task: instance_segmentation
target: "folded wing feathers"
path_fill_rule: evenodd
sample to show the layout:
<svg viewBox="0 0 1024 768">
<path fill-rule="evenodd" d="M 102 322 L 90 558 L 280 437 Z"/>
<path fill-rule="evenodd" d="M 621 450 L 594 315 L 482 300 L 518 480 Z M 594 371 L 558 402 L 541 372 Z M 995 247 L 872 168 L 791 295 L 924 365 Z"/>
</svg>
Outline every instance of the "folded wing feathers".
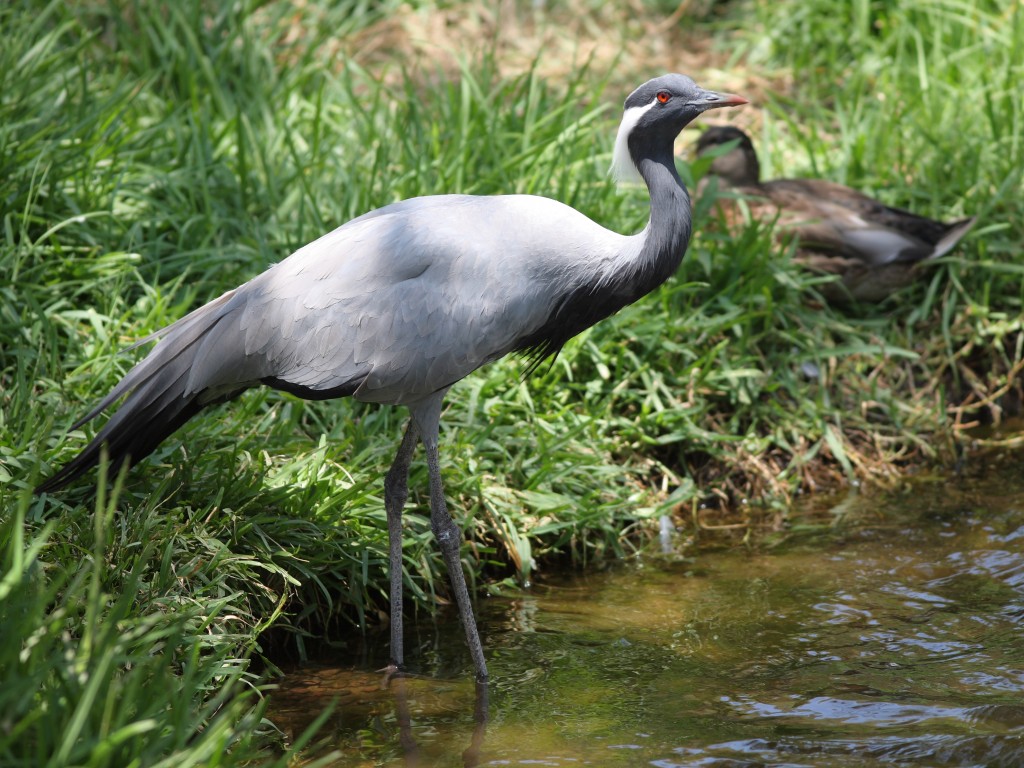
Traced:
<svg viewBox="0 0 1024 768">
<path fill-rule="evenodd" d="M 54 490 L 72 481 L 98 463 L 103 444 L 107 444 L 112 467 L 117 467 L 126 462 L 135 463 L 150 453 L 158 444 L 214 398 L 202 399 L 196 396 L 206 387 L 190 388 L 199 349 L 208 335 L 230 311 L 230 302 L 236 291 L 231 291 L 143 340 L 161 339 L 156 347 L 121 379 L 111 392 L 70 428 L 75 429 L 94 418 L 113 403 L 127 394 L 125 400 L 85 449 L 53 476 L 38 487 L 40 491 Z M 244 385 L 235 388 L 234 395 L 245 389 Z M 226 393 L 221 391 L 216 394 L 222 399 Z"/>
<path fill-rule="evenodd" d="M 153 451 L 160 441 L 173 432 L 204 406 L 181 395 L 188 370 L 187 363 L 178 356 L 156 375 L 150 377 L 132 392 L 85 449 L 56 473 L 37 487 L 37 492 L 53 491 L 66 485 L 99 463 L 102 447 L 106 444 L 112 472 L 125 463 L 133 464 Z"/>
</svg>

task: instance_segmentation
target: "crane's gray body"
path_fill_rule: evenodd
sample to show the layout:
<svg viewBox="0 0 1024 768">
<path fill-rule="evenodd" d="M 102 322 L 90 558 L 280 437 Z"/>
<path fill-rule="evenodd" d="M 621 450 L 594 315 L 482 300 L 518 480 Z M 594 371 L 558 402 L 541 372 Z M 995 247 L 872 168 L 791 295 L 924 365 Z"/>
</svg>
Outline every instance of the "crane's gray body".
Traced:
<svg viewBox="0 0 1024 768">
<path fill-rule="evenodd" d="M 89 420 L 125 394 L 130 396 L 91 443 L 97 457 L 103 441 L 111 442 L 111 458 L 136 461 L 202 407 L 231 398 L 254 385 L 265 384 L 312 400 L 351 396 L 367 402 L 413 405 L 441 392 L 482 365 L 518 350 L 539 358 L 557 352 L 566 340 L 653 289 L 676 270 L 689 237 L 689 216 L 652 221 L 641 234 L 626 237 L 602 227 L 569 206 L 547 198 L 525 195 L 488 196 L 444 195 L 405 200 L 367 213 L 312 242 L 261 274 L 138 343 L 159 342 L 80 423 Z M 670 178 L 651 189 L 676 198 L 676 206 L 689 210 L 685 190 Z M 88 449 L 50 481 L 60 482 L 93 458 Z M 116 451 L 115 436 L 124 443 L 124 451 Z"/>
<path fill-rule="evenodd" d="M 445 558 L 480 680 L 486 678 L 486 667 L 460 562 L 461 531 L 447 512 L 438 459 L 438 432 L 442 398 L 450 386 L 483 365 L 512 352 L 523 352 L 535 363 L 557 352 L 568 339 L 654 289 L 677 269 L 691 235 L 690 201 L 674 167 L 673 140 L 687 123 L 706 109 L 745 103 L 742 98 L 705 91 L 683 75 L 667 75 L 645 83 L 628 97 L 616 144 L 614 167 L 648 185 L 652 216 L 642 233 L 623 237 L 558 201 L 529 195 L 484 196 L 450 195 L 414 198 L 367 213 L 316 240 L 243 285 L 228 292 L 138 343 L 159 342 L 78 425 L 90 420 L 118 399 L 125 399 L 91 442 L 74 458 L 36 488 L 37 492 L 56 491 L 97 464 L 105 446 L 113 467 L 138 461 L 206 405 L 232 398 L 249 387 L 264 384 L 312 399 L 352 396 L 362 401 L 408 405 L 412 419 L 385 480 L 391 578 L 392 654 L 396 667 L 402 666 L 402 518 L 410 460 L 418 439 L 425 447 L 430 482 L 431 524 Z"/>
<path fill-rule="evenodd" d="M 451 385 L 482 365 L 508 354 L 543 328 L 554 315 L 561 298 L 581 289 L 599 297 L 601 284 L 615 280 L 623 263 L 635 261 L 641 243 L 607 230 L 571 208 L 551 199 L 517 194 L 513 196 L 441 196 L 409 199 L 366 214 L 319 238 L 249 282 L 198 311 L 218 319 L 208 320 L 184 386 L 186 395 L 210 390 L 212 396 L 271 378 L 270 384 L 309 396 L 349 394 L 362 401 L 409 405 Z M 171 325 L 161 344 L 171 341 L 178 329 Z M 180 323 L 187 334 L 190 320 Z"/>
</svg>

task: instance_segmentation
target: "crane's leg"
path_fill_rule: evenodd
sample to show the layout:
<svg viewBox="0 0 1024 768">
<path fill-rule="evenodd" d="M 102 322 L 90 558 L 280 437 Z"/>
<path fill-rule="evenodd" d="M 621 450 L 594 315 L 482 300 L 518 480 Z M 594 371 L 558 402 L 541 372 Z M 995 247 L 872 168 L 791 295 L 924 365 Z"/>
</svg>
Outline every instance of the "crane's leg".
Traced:
<svg viewBox="0 0 1024 768">
<path fill-rule="evenodd" d="M 389 549 L 390 605 L 391 654 L 394 667 L 401 669 L 404 663 L 403 618 L 403 598 L 402 515 L 408 492 L 408 478 L 410 464 L 417 440 L 417 429 L 411 421 L 405 431 L 402 441 L 384 481 L 384 494 L 388 528 Z"/>
<path fill-rule="evenodd" d="M 477 670 L 477 679 L 482 682 L 487 680 L 487 668 L 460 557 L 461 529 L 456 525 L 447 509 L 440 468 L 438 449 L 439 425 L 441 402 L 444 392 L 440 392 L 430 400 L 411 408 L 414 421 L 417 427 L 426 452 L 430 486 L 431 526 L 446 563 L 471 655 Z"/>
<path fill-rule="evenodd" d="M 431 439 L 424 438 L 430 481 L 431 513 L 431 527 L 438 541 L 447 566 L 472 657 L 477 670 L 477 679 L 483 681 L 487 679 L 487 672 L 482 645 L 479 635 L 461 561 L 460 548 L 462 533 L 447 510 L 440 471 L 436 432 Z"/>
</svg>

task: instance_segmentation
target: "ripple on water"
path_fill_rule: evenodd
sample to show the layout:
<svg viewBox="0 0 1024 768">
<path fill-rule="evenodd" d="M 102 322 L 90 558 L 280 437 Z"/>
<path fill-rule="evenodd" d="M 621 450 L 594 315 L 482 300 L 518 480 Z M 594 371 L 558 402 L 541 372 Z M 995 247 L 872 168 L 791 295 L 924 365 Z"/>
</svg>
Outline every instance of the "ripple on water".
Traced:
<svg viewBox="0 0 1024 768">
<path fill-rule="evenodd" d="M 679 749 L 677 757 L 654 760 L 650 764 L 659 768 L 752 768 L 759 766 L 783 766 L 787 768 L 819 768 L 825 764 L 834 768 L 869 768 L 876 766 L 953 766 L 959 768 L 1015 768 L 1021 764 L 1022 746 L 1021 741 L 982 736 L 956 736 L 937 734 L 925 734 L 910 738 L 886 736 L 869 738 L 829 739 L 787 736 L 777 739 L 749 739 L 712 744 L 700 750 Z"/>
<path fill-rule="evenodd" d="M 828 722 L 841 725 L 870 725 L 877 728 L 891 728 L 922 724 L 940 720 L 969 722 L 972 717 L 970 708 L 915 704 L 903 704 L 891 701 L 842 699 L 833 697 L 821 696 L 802 701 L 787 702 L 782 705 L 743 699 L 722 699 L 741 716 L 763 719 L 783 719 L 791 722 L 817 723 Z"/>
</svg>

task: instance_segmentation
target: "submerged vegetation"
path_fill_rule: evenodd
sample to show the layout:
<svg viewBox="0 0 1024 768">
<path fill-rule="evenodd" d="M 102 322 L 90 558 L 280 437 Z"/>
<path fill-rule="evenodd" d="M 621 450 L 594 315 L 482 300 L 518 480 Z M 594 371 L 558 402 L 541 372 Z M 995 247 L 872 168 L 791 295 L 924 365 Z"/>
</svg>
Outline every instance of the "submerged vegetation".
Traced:
<svg viewBox="0 0 1024 768">
<path fill-rule="evenodd" d="M 627 19 L 608 9 L 522 7 L 502 23 L 478 10 L 438 10 L 429 3 L 44 3 L 34 0 L 0 7 L 6 42 L 0 50 L 0 545 L 0 762 L 6 765 L 230 765 L 258 761 L 277 740 L 259 705 L 260 669 L 325 634 L 335 640 L 381 622 L 387 557 L 381 482 L 400 435 L 404 413 L 347 401 L 314 403 L 256 390 L 197 419 L 104 494 L 85 482 L 55 497 L 32 497 L 33 483 L 78 451 L 93 426 L 65 431 L 136 359 L 118 350 L 246 279 L 321 233 L 373 207 L 420 194 L 525 192 L 558 198 L 614 230 L 637 231 L 647 218 L 643 190 L 616 190 L 605 176 L 620 105 L 630 87 L 669 68 L 686 71 L 708 86 L 743 93 L 756 104 L 731 116 L 754 134 L 768 177 L 818 174 L 935 218 L 980 217 L 968 239 L 911 287 L 881 305 L 836 310 L 818 299 L 817 278 L 798 269 L 761 226 L 731 238 L 715 227 L 708 200 L 698 204 L 696 238 L 676 280 L 573 341 L 551 365 L 522 382 L 522 360 L 494 363 L 452 389 L 443 423 L 443 460 L 451 506 L 467 532 L 466 570 L 481 586 L 559 559 L 579 563 L 627 550 L 652 517 L 673 512 L 685 526 L 699 506 L 757 504 L 780 514 L 791 494 L 858 480 L 881 480 L 970 451 L 969 425 L 1000 420 L 1020 404 L 1024 133 L 1024 12 L 1013 2 L 903 3 L 735 0 L 682 14 L 653 1 Z M 446 601 L 446 579 L 424 515 L 426 473 L 414 466 L 406 542 L 407 593 L 421 611 Z M 700 162 L 680 167 L 692 181 Z"/>
</svg>

